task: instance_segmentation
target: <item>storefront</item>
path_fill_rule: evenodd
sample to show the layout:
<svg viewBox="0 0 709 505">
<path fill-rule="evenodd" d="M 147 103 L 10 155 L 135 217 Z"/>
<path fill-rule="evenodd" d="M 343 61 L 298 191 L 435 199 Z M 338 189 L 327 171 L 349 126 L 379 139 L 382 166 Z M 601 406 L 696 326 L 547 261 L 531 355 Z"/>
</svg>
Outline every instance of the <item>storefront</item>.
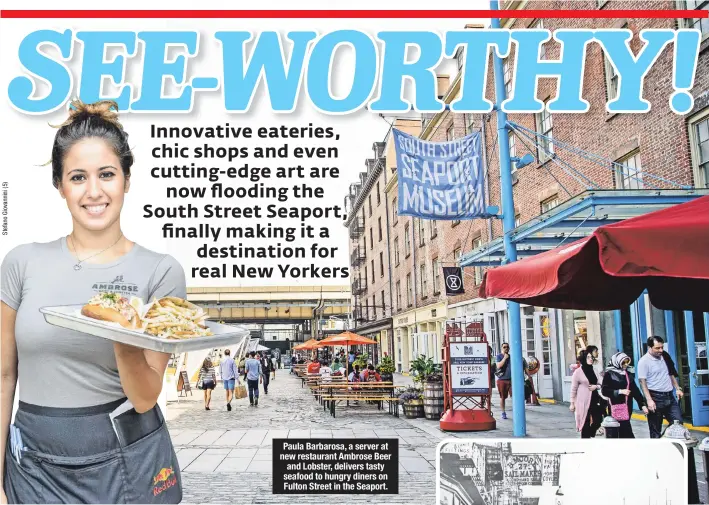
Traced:
<svg viewBox="0 0 709 505">
<path fill-rule="evenodd" d="M 441 363 L 441 351 L 445 329 L 445 323 L 447 316 L 446 302 L 441 302 L 398 314 L 393 318 L 394 340 L 394 360 L 398 372 L 408 372 L 410 368 L 410 362 L 421 355 L 432 358 L 435 363 Z"/>
<path fill-rule="evenodd" d="M 525 355 L 534 354 L 542 364 L 537 379 L 539 396 L 569 402 L 571 379 L 579 351 L 589 345 L 596 345 L 600 350 L 599 371 L 605 368 L 612 353 L 622 351 L 632 357 L 635 366 L 647 351 L 647 338 L 654 335 L 664 338 L 665 349 L 676 363 L 685 397 L 680 401 L 685 418 L 696 426 L 709 426 L 709 365 L 707 361 L 707 345 L 709 341 L 709 317 L 708 313 L 685 311 L 664 311 L 653 308 L 646 291 L 627 308 L 606 312 L 552 309 L 521 305 L 522 350 Z M 617 223 L 655 211 L 699 199 L 704 190 L 598 191 L 585 193 L 573 198 L 541 216 L 515 228 L 511 239 L 517 248 L 519 260 L 555 249 L 576 255 L 571 247 L 576 240 L 593 234 L 597 227 Z M 464 267 L 496 266 L 504 264 L 505 253 L 503 240 L 498 238 L 463 256 L 460 264 Z M 486 322 L 486 331 L 495 332 L 498 342 L 505 341 L 508 325 L 507 318 L 497 310 L 494 314 L 479 311 Z M 583 295 L 583 286 L 574 286 L 583 276 L 568 276 L 549 289 L 557 289 L 558 302 L 564 302 L 564 290 L 574 289 Z M 524 271 L 507 269 L 507 291 L 521 289 L 513 279 L 525 279 Z M 681 298 L 691 304 L 707 294 L 683 290 Z M 527 276 L 527 285 L 522 292 L 533 298 L 540 295 Z M 561 261 L 570 272 L 570 259 L 559 259 L 547 265 L 547 276 Z M 671 297 L 671 291 L 656 294 Z M 499 283 L 492 295 L 501 291 Z M 603 217 L 599 219 L 589 219 L 589 215 Z M 524 294 L 510 297 L 524 299 Z M 527 270 L 533 263 L 525 263 Z M 545 260 L 555 257 L 547 254 Z"/>
</svg>

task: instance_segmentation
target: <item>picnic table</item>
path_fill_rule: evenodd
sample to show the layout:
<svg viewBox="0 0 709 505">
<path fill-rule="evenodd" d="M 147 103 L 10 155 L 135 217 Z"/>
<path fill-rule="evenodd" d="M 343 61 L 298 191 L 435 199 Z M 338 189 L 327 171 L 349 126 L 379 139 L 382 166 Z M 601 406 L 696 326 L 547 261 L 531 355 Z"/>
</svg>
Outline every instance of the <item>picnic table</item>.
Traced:
<svg viewBox="0 0 709 505">
<path fill-rule="evenodd" d="M 348 406 L 350 401 L 369 401 L 377 404 L 378 410 L 382 410 L 382 403 L 387 401 L 389 409 L 389 413 L 399 418 L 399 408 L 398 397 L 395 391 L 402 386 L 396 386 L 391 382 L 348 382 L 344 383 L 335 383 L 321 384 L 318 386 L 320 391 L 319 397 L 325 411 L 329 407 L 330 414 L 335 418 L 337 404 L 344 401 Z"/>
</svg>

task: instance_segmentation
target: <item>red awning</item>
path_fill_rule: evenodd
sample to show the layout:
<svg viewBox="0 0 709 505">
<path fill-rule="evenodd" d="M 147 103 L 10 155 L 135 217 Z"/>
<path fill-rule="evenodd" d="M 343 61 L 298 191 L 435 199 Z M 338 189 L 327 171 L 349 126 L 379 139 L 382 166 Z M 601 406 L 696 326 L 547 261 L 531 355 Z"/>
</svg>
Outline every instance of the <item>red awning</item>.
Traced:
<svg viewBox="0 0 709 505">
<path fill-rule="evenodd" d="M 709 195 L 690 202 L 597 228 L 591 236 L 523 260 L 489 270 L 485 275 L 479 295 L 486 298 L 496 297 L 544 307 L 586 310 L 614 310 L 629 306 L 646 288 L 654 307 L 667 310 L 684 310 L 709 311 Z"/>
</svg>

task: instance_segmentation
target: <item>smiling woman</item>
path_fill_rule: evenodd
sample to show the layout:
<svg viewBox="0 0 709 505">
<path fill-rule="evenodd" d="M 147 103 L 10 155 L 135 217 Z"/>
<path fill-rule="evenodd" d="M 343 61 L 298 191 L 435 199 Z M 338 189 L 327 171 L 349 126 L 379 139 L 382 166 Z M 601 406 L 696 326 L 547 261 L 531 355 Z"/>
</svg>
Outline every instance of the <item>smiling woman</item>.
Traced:
<svg viewBox="0 0 709 505">
<path fill-rule="evenodd" d="M 66 203 L 73 222 L 72 233 L 53 242 L 25 244 L 13 249 L 2 262 L 2 343 L 1 352 L 2 366 L 0 440 L 2 490 L 0 502 L 23 503 L 179 503 L 182 496 L 180 470 L 162 414 L 156 405 L 169 355 L 116 343 L 47 324 L 38 310 L 42 306 L 83 304 L 104 290 L 123 294 L 127 285 L 132 295 L 147 300 L 169 296 L 186 297 L 184 270 L 172 257 L 147 250 L 125 238 L 120 220 L 124 199 L 130 187 L 130 171 L 134 161 L 126 134 L 118 120 L 116 103 L 106 101 L 88 105 L 75 100 L 67 121 L 58 126 L 52 151 L 52 182 Z M 22 382 L 16 421 L 10 426 L 16 381 Z M 42 362 L 41 374 L 36 371 L 38 350 L 53 357 Z M 157 477 L 169 474 L 171 485 L 163 488 Z M 124 412 L 112 420 L 109 414 L 120 407 Z M 6 443 L 11 429 L 13 445 Z"/>
</svg>

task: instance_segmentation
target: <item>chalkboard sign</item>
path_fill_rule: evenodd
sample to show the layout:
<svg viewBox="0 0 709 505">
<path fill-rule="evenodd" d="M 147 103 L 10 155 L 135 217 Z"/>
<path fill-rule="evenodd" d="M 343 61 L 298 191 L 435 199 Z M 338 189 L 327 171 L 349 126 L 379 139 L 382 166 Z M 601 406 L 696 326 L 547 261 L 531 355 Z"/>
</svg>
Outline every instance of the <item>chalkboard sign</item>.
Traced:
<svg viewBox="0 0 709 505">
<path fill-rule="evenodd" d="M 186 392 L 189 391 L 192 396 L 192 392 L 188 376 L 186 371 L 181 371 L 180 376 L 178 380 L 177 389 L 180 393 L 180 397 L 184 391 L 186 397 Z"/>
</svg>

